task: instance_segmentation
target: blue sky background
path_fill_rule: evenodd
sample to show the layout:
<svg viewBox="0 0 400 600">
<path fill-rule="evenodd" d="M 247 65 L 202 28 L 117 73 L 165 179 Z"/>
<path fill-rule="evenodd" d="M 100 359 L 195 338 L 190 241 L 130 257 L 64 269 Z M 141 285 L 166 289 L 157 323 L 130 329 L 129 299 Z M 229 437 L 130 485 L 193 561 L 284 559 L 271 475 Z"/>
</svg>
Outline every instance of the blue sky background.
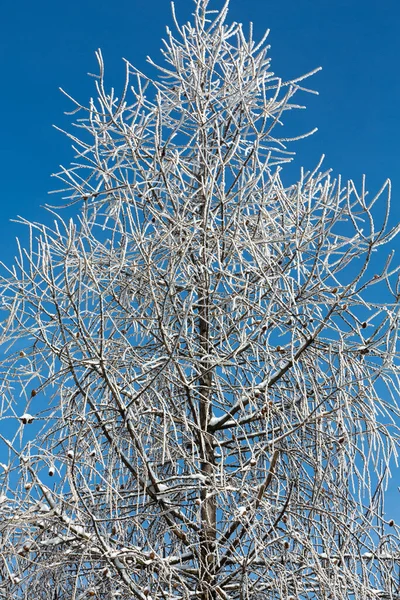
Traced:
<svg viewBox="0 0 400 600">
<path fill-rule="evenodd" d="M 114 3 L 107 0 L 69 0 L 65 2 L 49 0 L 3 2 L 0 22 L 1 116 L 0 172 L 1 182 L 0 258 L 6 258 L 14 245 L 13 241 L 20 229 L 8 221 L 18 213 L 32 219 L 47 219 L 39 207 L 50 200 L 46 193 L 58 185 L 50 176 L 62 164 L 68 164 L 72 157 L 68 140 L 52 128 L 52 123 L 67 128 L 71 118 L 62 114 L 72 106 L 58 90 L 60 86 L 85 104 L 94 90 L 93 79 L 86 76 L 87 72 L 98 72 L 94 52 L 100 46 L 105 59 L 108 84 L 117 88 L 122 85 L 124 73 L 123 56 L 145 70 L 147 53 L 157 60 L 166 24 L 171 24 L 169 0 L 120 0 Z M 318 134 L 297 144 L 298 156 L 296 164 L 312 167 L 323 152 L 326 156 L 326 165 L 358 182 L 365 172 L 372 192 L 389 176 L 393 182 L 394 218 L 399 219 L 400 176 L 398 167 L 400 128 L 399 110 L 400 6 L 397 0 L 374 1 L 368 0 L 231 0 L 230 18 L 247 23 L 252 20 L 259 35 L 267 28 L 271 29 L 270 40 L 273 71 L 284 78 L 294 77 L 321 65 L 324 70 L 313 77 L 312 84 L 320 96 L 304 95 L 300 99 L 308 105 L 307 111 L 299 112 L 291 119 L 288 134 L 296 134 L 318 126 Z M 194 4 L 191 0 L 176 0 L 177 13 L 186 21 Z M 220 6 L 223 0 L 213 0 L 215 6 Z"/>
<path fill-rule="evenodd" d="M 52 123 L 68 129 L 71 118 L 62 114 L 71 108 L 70 102 L 58 91 L 59 86 L 86 105 L 94 90 L 94 81 L 85 74 L 98 71 L 93 51 L 101 47 L 105 61 L 108 85 L 118 89 L 124 81 L 124 56 L 142 70 L 150 70 L 145 61 L 147 54 L 157 61 L 166 23 L 171 24 L 169 0 L 95 0 L 70 0 L 63 2 L 52 0 L 9 0 L 2 4 L 0 27 L 0 68 L 1 72 L 0 119 L 1 142 L 0 147 L 0 260 L 9 263 L 14 255 L 16 235 L 26 240 L 26 231 L 8 221 L 19 214 L 31 220 L 49 221 L 50 217 L 39 207 L 47 202 L 56 203 L 56 196 L 48 197 L 47 192 L 57 187 L 57 181 L 49 177 L 61 164 L 68 165 L 73 156 L 68 140 L 52 128 Z M 399 72 L 400 52 L 400 3 L 396 0 L 285 0 L 231 0 L 230 19 L 247 23 L 253 21 L 256 34 L 260 36 L 266 28 L 270 28 L 272 66 L 275 73 L 286 79 L 295 77 L 322 65 L 323 71 L 313 77 L 311 85 L 320 92 L 320 96 L 304 95 L 301 99 L 309 108 L 290 120 L 290 136 L 318 127 L 319 133 L 295 145 L 298 152 L 295 166 L 313 167 L 322 154 L 326 155 L 325 165 L 359 183 L 364 172 L 371 192 L 377 191 L 388 176 L 393 180 L 393 222 L 400 220 L 400 190 L 399 157 L 400 121 L 399 116 L 400 94 Z M 180 20 L 187 20 L 193 8 L 192 0 L 176 0 L 175 4 Z M 392 487 L 390 506 L 397 500 L 396 486 Z M 220 7 L 223 0 L 214 0 L 211 6 Z"/>
</svg>

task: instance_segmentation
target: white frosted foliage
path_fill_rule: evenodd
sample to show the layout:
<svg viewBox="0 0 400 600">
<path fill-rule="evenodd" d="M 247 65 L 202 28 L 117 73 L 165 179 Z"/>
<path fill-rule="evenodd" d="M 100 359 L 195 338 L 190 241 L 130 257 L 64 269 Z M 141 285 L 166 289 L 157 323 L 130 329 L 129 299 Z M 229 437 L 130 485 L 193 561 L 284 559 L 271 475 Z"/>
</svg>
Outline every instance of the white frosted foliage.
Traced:
<svg viewBox="0 0 400 600">
<path fill-rule="evenodd" d="M 52 227 L 19 219 L 30 231 L 30 247 L 19 247 L 15 264 L 0 268 L 1 394 L 0 544 L 1 558 L 0 596 L 12 600 L 23 598 L 154 600 L 342 600 L 399 599 L 399 531 L 395 514 L 384 514 L 384 493 L 397 456 L 399 440 L 399 268 L 390 246 L 399 229 L 390 216 L 390 181 L 368 195 L 366 179 L 344 182 L 320 162 L 311 168 L 284 171 L 293 156 L 289 132 L 281 128 L 286 112 L 303 106 L 313 72 L 285 82 L 273 73 L 267 39 L 255 40 L 252 29 L 228 21 L 228 1 L 215 12 L 207 0 L 194 0 L 192 21 L 182 26 L 173 11 L 174 29 L 168 29 L 159 66 L 149 59 L 153 80 L 126 62 L 126 83 L 120 93 L 108 86 L 101 51 L 93 98 L 85 106 L 69 97 L 76 120 L 69 136 L 74 146 L 72 164 L 56 174 L 69 217 L 55 208 Z"/>
</svg>

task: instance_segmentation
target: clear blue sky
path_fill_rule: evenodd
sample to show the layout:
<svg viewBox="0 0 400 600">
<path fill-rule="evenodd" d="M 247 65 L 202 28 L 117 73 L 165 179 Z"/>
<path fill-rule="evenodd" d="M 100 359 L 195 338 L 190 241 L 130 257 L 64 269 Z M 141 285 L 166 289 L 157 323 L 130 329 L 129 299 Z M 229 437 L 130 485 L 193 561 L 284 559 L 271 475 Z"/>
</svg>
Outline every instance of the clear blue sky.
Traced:
<svg viewBox="0 0 400 600">
<path fill-rule="evenodd" d="M 58 184 L 49 177 L 62 164 L 68 165 L 72 157 L 68 140 L 52 128 L 52 123 L 67 128 L 71 118 L 62 114 L 72 106 L 58 90 L 59 85 L 85 104 L 94 92 L 93 81 L 86 73 L 96 71 L 95 50 L 100 47 L 105 59 L 108 84 L 117 88 L 122 85 L 124 72 L 122 57 L 127 58 L 142 70 L 146 70 L 145 55 L 159 60 L 160 41 L 170 20 L 170 4 L 168 0 L 70 0 L 63 2 L 52 0 L 10 0 L 2 4 L 0 30 L 1 93 L 0 98 L 1 127 L 0 192 L 1 211 L 0 230 L 0 260 L 9 262 L 15 250 L 14 236 L 23 234 L 22 229 L 8 222 L 17 214 L 40 221 L 49 219 L 39 207 L 46 202 L 56 202 L 46 194 Z M 324 69 L 312 79 L 313 87 L 320 92 L 319 96 L 304 95 L 308 109 L 291 120 L 290 136 L 316 127 L 320 128 L 316 135 L 297 144 L 297 166 L 312 167 L 322 153 L 326 155 L 325 164 L 344 176 L 360 181 L 362 173 L 366 174 L 371 192 L 376 191 L 388 176 L 393 180 L 393 220 L 400 220 L 400 176 L 399 172 L 400 124 L 400 86 L 399 75 L 400 53 L 400 3 L 395 0 L 253 0 L 231 0 L 230 19 L 247 23 L 252 20 L 258 34 L 269 28 L 273 71 L 284 78 L 294 77 L 321 65 Z M 193 7 L 192 0 L 176 0 L 177 13 L 186 21 Z M 214 0 L 214 7 L 221 6 L 223 0 Z"/>
<path fill-rule="evenodd" d="M 123 78 L 123 56 L 146 70 L 146 54 L 159 59 L 160 40 L 170 19 L 170 4 L 168 0 L 69 0 L 65 2 L 50 0 L 17 0 L 3 3 L 0 28 L 0 60 L 2 91 L 0 95 L 1 127 L 0 193 L 1 211 L 0 232 L 0 259 L 7 257 L 19 228 L 8 221 L 18 213 L 32 219 L 46 219 L 39 206 L 56 198 L 46 194 L 58 184 L 49 174 L 58 170 L 58 164 L 68 164 L 72 156 L 68 140 L 52 128 L 52 123 L 66 128 L 71 120 L 62 114 L 71 106 L 58 90 L 60 86 L 85 104 L 94 91 L 93 82 L 86 74 L 97 70 L 93 52 L 100 46 L 105 58 L 109 86 L 121 86 Z M 326 156 L 326 166 L 358 181 L 363 173 L 367 174 L 372 192 L 389 176 L 394 184 L 395 219 L 400 217 L 399 195 L 400 191 L 399 158 L 400 120 L 399 116 L 400 96 L 399 66 L 400 54 L 400 5 L 397 0 L 334 0 L 231 0 L 230 19 L 247 23 L 252 20 L 259 35 L 269 27 L 273 71 L 285 78 L 294 77 L 321 65 L 324 69 L 312 79 L 313 86 L 320 92 L 319 96 L 303 95 L 309 108 L 291 120 L 289 134 L 299 133 L 317 126 L 320 130 L 313 137 L 297 144 L 297 164 L 311 167 L 323 152 Z M 186 21 L 193 7 L 192 0 L 176 0 L 176 10 Z M 213 0 L 214 6 L 221 6 L 223 0 Z"/>
</svg>

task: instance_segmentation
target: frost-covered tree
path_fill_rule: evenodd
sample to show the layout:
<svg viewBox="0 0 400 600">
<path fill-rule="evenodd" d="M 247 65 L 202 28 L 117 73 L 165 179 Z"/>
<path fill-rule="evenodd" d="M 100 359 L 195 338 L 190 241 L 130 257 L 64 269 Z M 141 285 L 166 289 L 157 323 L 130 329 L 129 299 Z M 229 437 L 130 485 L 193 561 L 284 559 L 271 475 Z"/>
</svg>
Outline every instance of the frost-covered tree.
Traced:
<svg viewBox="0 0 400 600">
<path fill-rule="evenodd" d="M 384 515 L 383 495 L 398 442 L 396 398 L 399 392 L 399 284 L 385 246 L 398 231 L 388 226 L 390 182 L 371 199 L 365 190 L 319 169 L 301 172 L 296 184 L 284 183 L 282 173 L 292 154 L 276 133 L 284 111 L 297 108 L 292 98 L 303 86 L 304 77 L 286 83 L 272 74 L 265 39 L 258 43 L 237 24 L 226 24 L 228 3 L 217 12 L 208 9 L 208 0 L 195 0 L 193 22 L 167 29 L 161 67 L 148 60 L 159 76 L 152 80 L 126 62 L 126 84 L 120 96 L 105 88 L 102 55 L 95 97 L 87 108 L 75 101 L 77 134 L 69 134 L 77 157 L 70 168 L 62 170 L 64 204 L 73 205 L 77 215 L 67 223 L 57 210 L 53 227 L 30 222 L 31 243 L 1 275 L 1 360 L 0 593 L 1 598 L 167 600 L 399 599 L 399 530 L 391 515 Z M 374 226 L 373 207 L 379 197 L 386 207 Z"/>
</svg>

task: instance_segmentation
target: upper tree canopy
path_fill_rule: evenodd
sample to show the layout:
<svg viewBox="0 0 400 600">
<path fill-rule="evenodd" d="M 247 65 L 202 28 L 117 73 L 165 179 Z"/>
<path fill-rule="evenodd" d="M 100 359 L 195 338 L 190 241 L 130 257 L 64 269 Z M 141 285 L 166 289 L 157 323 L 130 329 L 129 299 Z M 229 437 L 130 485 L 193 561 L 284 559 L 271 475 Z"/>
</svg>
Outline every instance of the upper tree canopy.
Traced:
<svg viewBox="0 0 400 600">
<path fill-rule="evenodd" d="M 168 30 L 157 80 L 150 79 L 126 62 L 126 85 L 120 96 L 106 90 L 101 52 L 96 96 L 86 108 L 75 101 L 77 135 L 69 134 L 77 155 L 71 167 L 57 175 L 64 183 L 63 196 L 76 207 L 76 217 L 66 224 L 57 212 L 54 227 L 30 223 L 32 242 L 11 268 L 4 267 L 0 282 L 2 315 L 1 406 L 3 453 L 8 453 L 0 481 L 1 548 L 0 589 L 3 598 L 85 598 L 239 600 L 400 598 L 397 575 L 399 541 L 397 524 L 383 512 L 383 491 L 398 441 L 398 283 L 385 248 L 399 230 L 388 228 L 390 189 L 388 181 L 373 199 L 351 182 L 333 179 L 329 171 L 302 171 L 296 184 L 285 186 L 280 174 L 291 153 L 277 133 L 284 112 L 298 107 L 292 101 L 306 77 L 284 83 L 272 73 L 264 39 L 258 43 L 237 24 L 226 24 L 228 1 L 219 13 L 208 9 L 208 0 L 195 0 L 193 22 Z M 373 206 L 382 195 L 388 200 L 379 225 L 374 225 Z M 373 254 L 379 248 L 382 261 L 371 266 Z"/>
</svg>

